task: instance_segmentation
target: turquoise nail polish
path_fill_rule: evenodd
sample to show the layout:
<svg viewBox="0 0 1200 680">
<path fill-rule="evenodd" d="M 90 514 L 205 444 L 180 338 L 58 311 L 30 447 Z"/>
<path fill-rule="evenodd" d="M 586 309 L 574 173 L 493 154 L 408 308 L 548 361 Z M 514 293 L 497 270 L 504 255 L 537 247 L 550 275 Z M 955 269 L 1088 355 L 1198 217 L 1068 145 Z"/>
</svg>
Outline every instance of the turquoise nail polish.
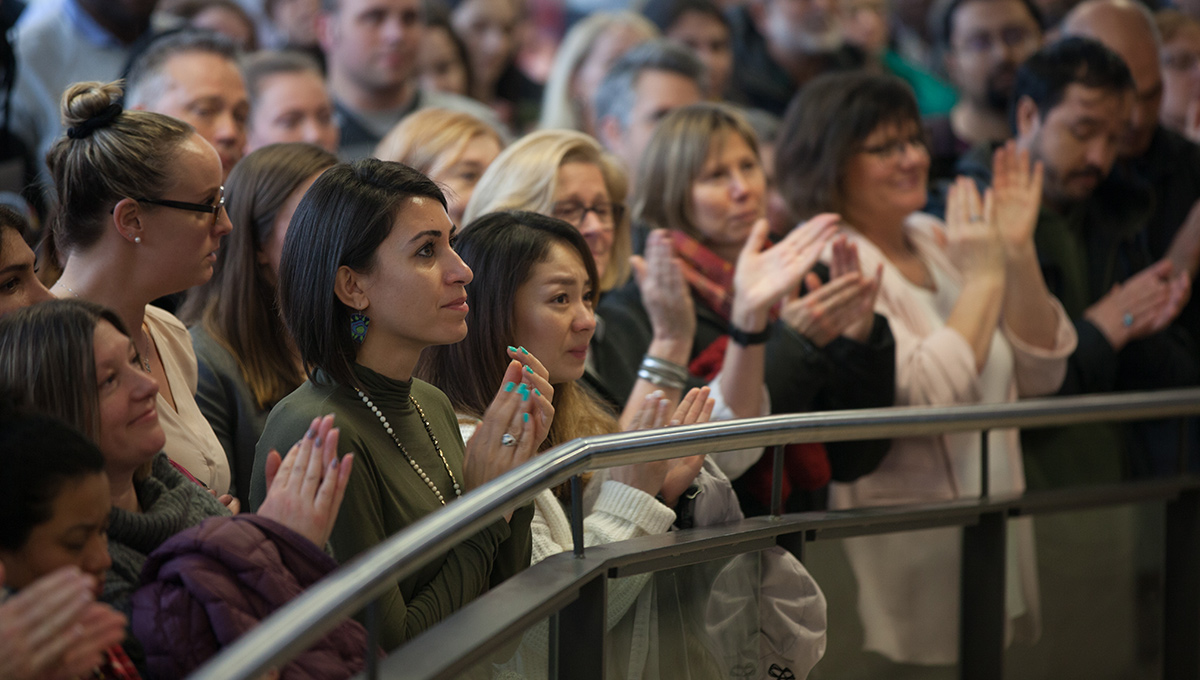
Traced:
<svg viewBox="0 0 1200 680">
<path fill-rule="evenodd" d="M 525 395 L 529 395 L 529 388 L 526 384 L 522 383 L 518 388 L 518 392 Z"/>
<path fill-rule="evenodd" d="M 522 393 L 522 401 L 524 402 L 529 400 L 530 394 L 528 391 L 526 391 Z"/>
<path fill-rule="evenodd" d="M 534 372 L 531 367 L 525 365 L 524 370 L 527 372 L 532 375 Z"/>
<path fill-rule="evenodd" d="M 523 422 L 528 423 L 529 421 L 529 413 L 524 413 L 523 416 Z"/>
<path fill-rule="evenodd" d="M 536 387 L 533 391 L 537 396 L 542 396 L 540 392 Z"/>
<path fill-rule="evenodd" d="M 508 351 L 511 352 L 517 352 L 517 348 L 516 348 L 512 346 L 507 346 Z"/>
<path fill-rule="evenodd" d="M 518 349 L 524 354 L 529 355 L 529 352 L 522 346 Z"/>
<path fill-rule="evenodd" d="M 507 382 L 504 387 L 504 391 L 507 393 L 513 391 L 515 387 L 515 383 L 513 382 Z"/>
</svg>

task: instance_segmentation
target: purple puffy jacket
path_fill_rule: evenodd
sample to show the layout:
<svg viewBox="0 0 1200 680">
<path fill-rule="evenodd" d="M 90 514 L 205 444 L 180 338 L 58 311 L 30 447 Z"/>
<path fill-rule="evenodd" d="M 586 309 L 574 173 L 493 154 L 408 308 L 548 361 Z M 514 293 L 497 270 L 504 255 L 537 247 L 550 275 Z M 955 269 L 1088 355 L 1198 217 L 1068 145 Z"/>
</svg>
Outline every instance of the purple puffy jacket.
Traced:
<svg viewBox="0 0 1200 680">
<path fill-rule="evenodd" d="M 132 633 L 144 645 L 149 675 L 158 678 L 182 678 L 338 566 L 336 562 L 305 538 L 274 521 L 251 514 L 212 518 L 171 538 L 150 555 L 141 573 L 141 586 L 133 596 Z M 347 678 L 363 670 L 366 632 L 358 622 L 347 620 L 281 669 L 281 680 L 330 680 Z"/>
</svg>

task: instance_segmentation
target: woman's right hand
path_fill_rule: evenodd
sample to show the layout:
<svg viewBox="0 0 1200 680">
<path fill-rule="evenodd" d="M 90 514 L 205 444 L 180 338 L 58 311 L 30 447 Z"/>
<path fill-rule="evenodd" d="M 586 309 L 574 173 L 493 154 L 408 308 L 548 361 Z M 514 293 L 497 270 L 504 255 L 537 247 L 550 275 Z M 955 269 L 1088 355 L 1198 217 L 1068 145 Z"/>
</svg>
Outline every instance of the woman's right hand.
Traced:
<svg viewBox="0 0 1200 680">
<path fill-rule="evenodd" d="M 65 567 L 39 579 L 0 605 L 0 680 L 62 680 L 84 676 L 103 661 L 103 651 L 121 642 L 125 636 L 125 617 L 106 605 L 96 602 L 93 590 L 95 578 L 82 572 L 77 567 Z M 0 585 L 4 580 L 3 569 L 0 565 Z"/>
<path fill-rule="evenodd" d="M 655 496 L 662 493 L 665 504 L 672 507 L 695 478 L 703 464 L 705 456 L 701 455 L 647 462 L 612 468 L 609 478 Z M 627 431 L 645 430 L 707 422 L 711 414 L 715 402 L 709 397 L 710 388 L 706 386 L 689 390 L 676 408 L 672 411 L 669 400 L 665 399 L 659 391 L 647 396 Z"/>
<path fill-rule="evenodd" d="M 946 210 L 947 244 L 949 256 L 967 281 L 974 279 L 984 279 L 1003 280 L 1006 264 L 1004 243 L 996 223 L 995 204 L 990 190 L 981 198 L 973 180 L 960 176 L 949 189 Z"/>
<path fill-rule="evenodd" d="M 882 276 L 882 263 L 877 269 L 873 278 L 865 278 L 861 271 L 856 246 L 844 237 L 838 237 L 833 243 L 829 283 L 823 283 L 815 273 L 810 272 L 804 277 L 808 293 L 801 298 L 790 294 L 781 311 L 782 319 L 816 346 L 821 349 L 841 335 L 861 343 L 865 343 L 874 324 L 874 304 Z"/>
<path fill-rule="evenodd" d="M 816 216 L 795 228 L 780 242 L 764 250 L 768 243 L 769 225 L 765 218 L 756 222 L 737 260 L 734 277 L 734 298 L 731 321 L 739 330 L 750 333 L 761 331 L 767 326 L 769 310 L 787 295 L 797 290 L 802 279 L 818 260 L 827 242 L 835 233 L 840 216 L 827 213 Z"/>
<path fill-rule="evenodd" d="M 281 458 L 276 450 L 269 451 L 265 467 L 268 490 L 266 497 L 257 514 L 276 521 L 308 539 L 316 546 L 324 548 L 335 524 L 351 473 L 354 455 L 348 453 L 339 460 L 337 454 L 339 431 L 333 427 L 334 415 L 329 415 L 314 420 L 306 434 L 290 449 L 286 458 Z"/>
<path fill-rule="evenodd" d="M 529 460 L 536 453 L 548 433 L 554 411 L 549 398 L 538 385 L 542 385 L 543 376 L 525 369 L 521 362 L 512 360 L 505 372 L 500 389 L 471 438 L 466 444 L 463 465 L 464 493 L 480 486 Z M 512 436 L 512 443 L 505 445 L 506 435 Z"/>
<path fill-rule="evenodd" d="M 647 239 L 644 257 L 634 256 L 630 259 L 635 279 L 641 294 L 643 305 L 649 315 L 655 341 L 686 342 L 689 348 L 694 336 L 696 321 L 693 299 L 678 260 L 674 255 L 670 235 L 664 228 L 651 231 Z"/>
</svg>

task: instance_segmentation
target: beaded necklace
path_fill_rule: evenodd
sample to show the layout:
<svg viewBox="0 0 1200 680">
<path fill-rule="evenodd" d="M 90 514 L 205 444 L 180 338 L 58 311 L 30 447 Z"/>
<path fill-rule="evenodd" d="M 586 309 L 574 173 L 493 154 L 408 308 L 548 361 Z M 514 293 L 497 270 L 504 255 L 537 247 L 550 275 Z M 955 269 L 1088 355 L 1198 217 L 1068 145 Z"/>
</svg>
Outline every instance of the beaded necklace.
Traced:
<svg viewBox="0 0 1200 680">
<path fill-rule="evenodd" d="M 356 390 L 357 394 L 367 407 L 377 416 L 385 430 L 389 435 L 412 468 L 431 490 L 442 505 L 446 505 L 443 495 L 417 462 L 409 453 L 395 433 L 387 418 L 375 404 L 360 390 Z M 462 497 L 460 486 L 456 479 L 424 413 L 415 398 L 410 394 L 408 399 L 416 409 L 420 419 L 453 484 L 456 497 Z"/>
</svg>

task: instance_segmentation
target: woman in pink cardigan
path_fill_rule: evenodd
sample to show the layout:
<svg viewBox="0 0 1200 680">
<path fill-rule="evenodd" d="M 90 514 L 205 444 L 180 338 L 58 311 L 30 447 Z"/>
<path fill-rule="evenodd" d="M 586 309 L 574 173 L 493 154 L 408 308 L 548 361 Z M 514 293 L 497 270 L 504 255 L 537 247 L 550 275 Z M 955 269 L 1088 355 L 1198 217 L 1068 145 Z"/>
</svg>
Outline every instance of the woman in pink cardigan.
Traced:
<svg viewBox="0 0 1200 680">
<path fill-rule="evenodd" d="M 981 198 L 973 183 L 961 178 L 949 193 L 946 223 L 918 212 L 925 204 L 929 159 L 912 91 L 898 79 L 858 73 L 813 81 L 793 103 L 783 124 L 777 158 L 781 190 L 799 216 L 838 211 L 852 247 L 831 257 L 859 259 L 864 271 L 883 271 L 875 310 L 888 318 L 896 341 L 896 404 L 905 406 L 998 403 L 1056 392 L 1064 376 L 1067 358 L 1076 345 L 1075 331 L 1059 302 L 1046 290 L 1032 238 L 1041 195 L 1042 169 L 1009 144 L 995 153 L 995 185 Z M 859 607 L 867 648 L 898 664 L 947 665 L 957 662 L 961 529 L 942 528 L 846 540 L 846 550 L 859 585 Z M 851 484 L 833 484 L 830 507 L 841 508 L 935 502 L 980 496 L 980 436 L 973 432 L 896 440 L 877 470 Z M 1032 526 L 1027 518 L 1010 522 L 1006 594 L 1011 633 L 1036 637 L 1040 624 Z M 1018 431 L 994 429 L 989 435 L 989 491 L 993 494 L 1022 493 L 1025 487 Z"/>
</svg>

